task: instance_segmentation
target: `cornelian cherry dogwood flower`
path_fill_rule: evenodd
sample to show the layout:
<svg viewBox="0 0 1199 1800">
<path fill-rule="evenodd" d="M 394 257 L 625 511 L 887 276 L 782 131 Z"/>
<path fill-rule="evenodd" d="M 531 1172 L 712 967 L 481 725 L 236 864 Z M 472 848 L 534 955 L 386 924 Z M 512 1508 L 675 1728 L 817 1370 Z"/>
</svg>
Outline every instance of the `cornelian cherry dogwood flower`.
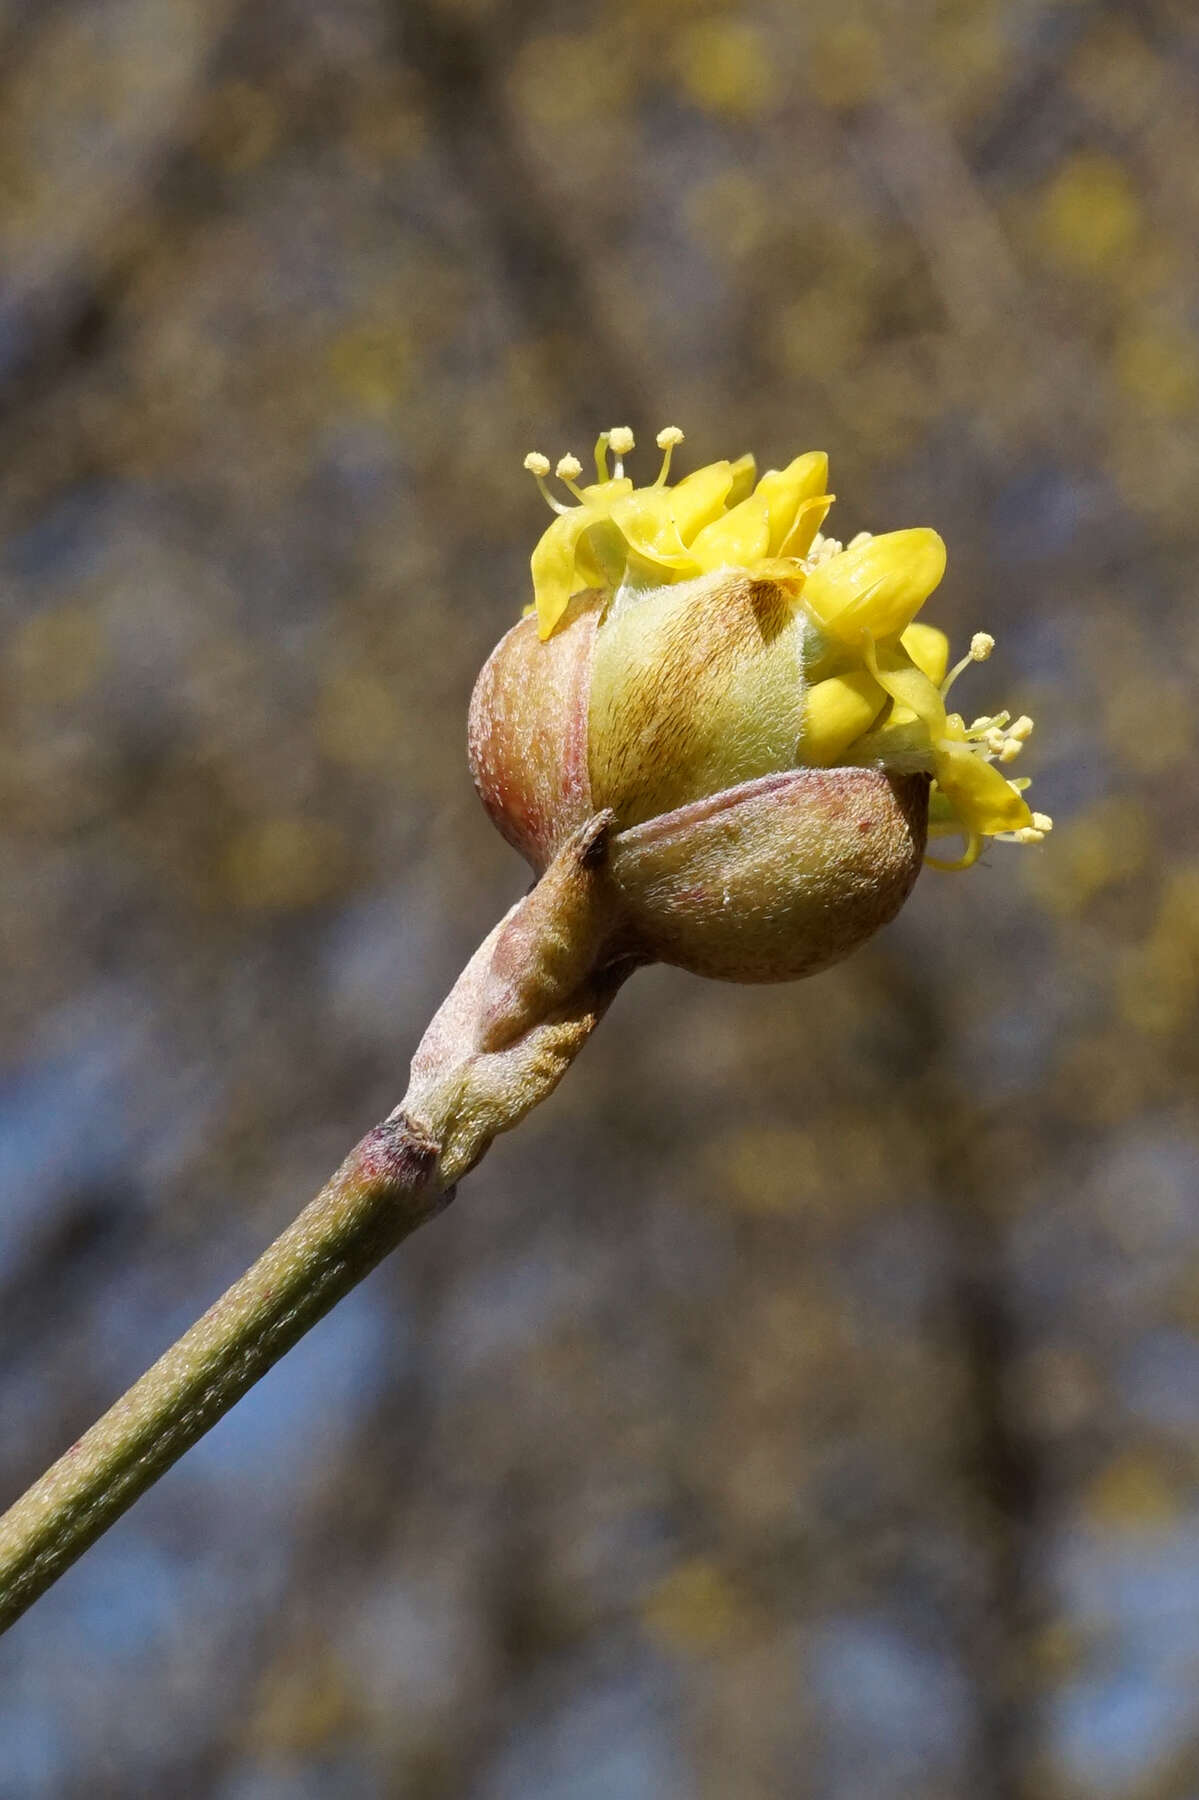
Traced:
<svg viewBox="0 0 1199 1800">
<path fill-rule="evenodd" d="M 1031 718 L 1002 712 L 966 721 L 945 704 L 950 689 L 967 666 L 988 658 L 995 640 L 976 632 L 967 655 L 950 670 L 946 635 L 916 617 L 944 574 L 947 552 L 937 532 L 923 528 L 856 536 L 846 547 L 820 533 L 830 506 L 827 456 L 812 451 L 758 477 L 753 455 L 710 463 L 670 486 L 671 460 L 684 435 L 676 426 L 658 433 L 663 462 L 652 485 L 638 488 L 624 472 L 624 458 L 634 447 L 633 432 L 622 426 L 601 434 L 595 448 L 596 482 L 580 488 L 581 464 L 568 454 L 555 470 L 571 498 L 564 502 L 548 488 L 549 459 L 532 452 L 525 460 L 556 517 L 533 551 L 531 564 L 539 638 L 548 641 L 560 627 L 574 596 L 588 592 L 604 597 L 591 708 L 593 730 L 613 712 L 612 689 L 623 684 L 639 643 L 674 637 L 663 625 L 678 614 L 683 596 L 668 591 L 722 572 L 740 572 L 774 588 L 780 615 L 770 628 L 787 642 L 788 655 L 757 659 L 759 720 L 730 718 L 733 707 L 716 705 L 713 723 L 728 734 L 731 773 L 745 738 L 757 732 L 760 751 L 772 768 L 861 766 L 931 775 L 929 835 L 964 837 L 964 854 L 944 867 L 968 867 L 987 840 L 1040 843 L 1052 822 L 1027 806 L 1022 783 L 1000 772 L 1017 756 L 1034 727 Z M 704 593 L 689 586 L 682 608 L 688 631 L 708 637 Z M 754 696 L 738 692 L 735 704 L 754 707 Z"/>
</svg>

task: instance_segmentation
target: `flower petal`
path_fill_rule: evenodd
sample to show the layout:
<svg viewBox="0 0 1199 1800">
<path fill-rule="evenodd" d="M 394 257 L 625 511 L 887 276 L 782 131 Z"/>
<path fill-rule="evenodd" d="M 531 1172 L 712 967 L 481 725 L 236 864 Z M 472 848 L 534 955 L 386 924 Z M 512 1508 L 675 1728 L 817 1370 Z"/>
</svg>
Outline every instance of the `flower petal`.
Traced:
<svg viewBox="0 0 1199 1800">
<path fill-rule="evenodd" d="M 935 746 L 945 737 L 948 726 L 945 705 L 938 689 L 899 645 L 877 645 L 867 639 L 864 651 L 867 666 L 876 679 L 899 707 L 907 708 L 926 729 L 931 744 Z M 806 600 L 808 590 L 805 586 L 804 595 Z"/>
<path fill-rule="evenodd" d="M 881 639 L 903 632 L 942 578 L 946 562 L 945 544 L 937 533 L 926 527 L 877 535 L 834 556 L 811 572 L 805 591 L 805 602 L 824 628 L 848 643 L 858 643 L 866 630 Z"/>
<path fill-rule="evenodd" d="M 769 512 L 755 494 L 709 524 L 691 542 L 690 553 L 704 573 L 722 567 L 751 568 L 767 554 L 770 540 Z"/>
<path fill-rule="evenodd" d="M 785 557 L 799 559 L 806 557 L 834 501 L 834 495 L 820 494 L 801 502 L 791 529 L 779 553 Z"/>
<path fill-rule="evenodd" d="M 604 516 L 602 510 L 589 505 L 582 505 L 558 516 L 541 537 L 532 554 L 531 567 L 540 638 L 546 641 L 565 612 L 572 594 L 588 585 L 579 575 L 576 563 L 576 550 L 582 533 Z"/>
<path fill-rule="evenodd" d="M 725 503 L 729 509 L 748 497 L 753 490 L 756 476 L 756 460 L 753 454 L 747 452 L 730 463 L 732 482 Z"/>
<path fill-rule="evenodd" d="M 935 772 L 937 783 L 967 832 L 991 836 L 1031 825 L 1033 816 L 1026 803 L 995 767 L 973 752 L 963 743 L 945 741 L 936 746 Z"/>
<path fill-rule="evenodd" d="M 754 492 L 769 508 L 770 555 L 780 555 L 791 534 L 801 505 L 825 493 L 828 477 L 828 457 L 822 452 L 809 452 L 796 458 L 782 470 L 769 470 L 759 480 Z M 806 549 L 788 552 L 794 555 L 806 555 Z"/>
<path fill-rule="evenodd" d="M 918 621 L 913 623 L 901 634 L 900 643 L 917 666 L 937 688 L 944 682 L 949 661 L 949 641 L 947 635 L 936 627 Z"/>
<path fill-rule="evenodd" d="M 809 689 L 806 699 L 804 728 L 800 743 L 799 761 L 806 765 L 826 767 L 838 763 L 846 749 L 870 727 L 886 702 L 886 692 L 867 670 L 861 669 L 818 682 Z"/>
<path fill-rule="evenodd" d="M 673 492 L 664 488 L 638 490 L 618 502 L 612 509 L 612 519 L 640 557 L 665 571 L 665 579 L 680 579 L 696 572 L 692 561 L 682 542 L 672 509 Z M 684 576 L 675 572 L 685 571 Z"/>
<path fill-rule="evenodd" d="M 585 500 L 606 511 L 619 500 L 634 491 L 634 484 L 629 477 L 621 477 L 591 484 L 582 489 Z"/>
<path fill-rule="evenodd" d="M 683 543 L 688 545 L 697 532 L 719 516 L 726 505 L 734 480 L 733 469 L 727 459 L 699 468 L 668 491 L 672 515 Z"/>
<path fill-rule="evenodd" d="M 627 539 L 611 518 L 600 518 L 580 535 L 575 551 L 575 592 L 592 587 L 616 589 L 623 580 L 627 566 L 629 547 Z"/>
</svg>

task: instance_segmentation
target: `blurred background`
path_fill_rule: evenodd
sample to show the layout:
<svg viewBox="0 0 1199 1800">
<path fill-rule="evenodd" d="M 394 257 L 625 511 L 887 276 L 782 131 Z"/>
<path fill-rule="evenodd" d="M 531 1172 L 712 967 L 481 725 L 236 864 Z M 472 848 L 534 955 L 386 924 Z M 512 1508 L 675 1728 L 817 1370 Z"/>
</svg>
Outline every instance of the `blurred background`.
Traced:
<svg viewBox="0 0 1199 1800">
<path fill-rule="evenodd" d="M 1038 716 L 1026 770 L 1059 828 L 1043 851 L 996 847 L 970 876 L 925 874 L 901 919 L 848 965 L 794 988 L 723 988 L 662 969 L 637 976 L 555 1099 L 495 1149 L 450 1210 L 373 1275 L 0 1644 L 0 1795 L 6 1800 L 159 1794 L 262 1800 L 1194 1800 L 1199 1793 L 1199 845 L 1194 774 L 1199 418 L 1199 18 L 1189 0 L 617 0 L 586 9 L 544 0 L 6 0 L 0 7 L 0 931 L 1 939 L 0 1482 L 14 1497 L 295 1214 L 355 1138 L 398 1100 L 415 1040 L 467 954 L 526 880 L 472 794 L 462 740 L 473 675 L 528 596 L 527 555 L 546 518 L 521 456 L 587 451 L 600 426 L 655 430 L 685 427 L 681 469 L 752 447 L 764 467 L 816 446 L 832 454 L 836 534 L 935 523 L 950 543 L 950 572 L 929 617 L 1000 641 L 960 703 Z"/>
</svg>

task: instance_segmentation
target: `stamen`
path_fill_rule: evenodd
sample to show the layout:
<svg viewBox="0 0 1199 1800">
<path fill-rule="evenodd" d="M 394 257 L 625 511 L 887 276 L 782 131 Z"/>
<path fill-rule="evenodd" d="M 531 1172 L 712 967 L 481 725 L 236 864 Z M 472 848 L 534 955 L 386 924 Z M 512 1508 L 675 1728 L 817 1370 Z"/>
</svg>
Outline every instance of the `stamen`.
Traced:
<svg viewBox="0 0 1199 1800">
<path fill-rule="evenodd" d="M 972 637 L 968 653 L 949 672 L 941 686 L 940 690 L 942 697 L 946 695 L 960 674 L 973 663 L 988 660 L 995 647 L 995 639 L 991 634 L 984 632 L 977 632 Z"/>
<path fill-rule="evenodd" d="M 863 530 L 856 534 L 848 543 L 847 549 L 852 550 L 868 542 L 872 541 L 874 535 L 872 532 Z"/>
<path fill-rule="evenodd" d="M 530 452 L 525 456 L 523 465 L 526 470 L 533 474 L 543 498 L 554 513 L 560 515 L 570 510 L 568 506 L 561 502 L 550 492 L 545 484 L 545 478 L 548 474 L 551 466 L 548 458 L 537 452 Z"/>
<path fill-rule="evenodd" d="M 972 722 L 964 733 L 972 748 L 987 760 L 994 759 L 1005 765 L 1018 757 L 1033 729 L 1033 721 L 1025 714 L 1009 725 L 1010 716 L 1005 710 L 992 716 L 981 715 Z"/>
<path fill-rule="evenodd" d="M 654 486 L 661 487 L 665 485 L 669 472 L 674 448 L 685 440 L 683 430 L 675 426 L 669 426 L 658 432 L 656 440 L 657 445 L 663 452 L 663 462 Z"/>
<path fill-rule="evenodd" d="M 580 501 L 585 501 L 585 497 L 576 485 L 577 477 L 582 473 L 582 465 L 573 454 L 568 453 L 559 459 L 555 469 L 555 474 Z"/>
<path fill-rule="evenodd" d="M 980 833 L 970 832 L 965 834 L 965 848 L 962 856 L 953 860 L 946 860 L 927 855 L 924 860 L 931 867 L 945 871 L 959 871 L 968 869 L 976 862 L 983 848 L 984 839 Z"/>
<path fill-rule="evenodd" d="M 627 426 L 611 428 L 607 435 L 609 444 L 616 457 L 613 473 L 613 479 L 621 479 L 624 473 L 623 466 L 623 457 L 634 449 L 635 441 L 633 431 Z"/>
<path fill-rule="evenodd" d="M 1032 815 L 1032 823 L 1026 826 L 993 834 L 995 842 L 1023 845 L 1034 845 L 1042 843 L 1052 829 L 1052 820 L 1048 815 L 1035 812 Z M 1028 782 L 1009 782 L 1013 788 L 1026 787 Z"/>
<path fill-rule="evenodd" d="M 818 532 L 813 540 L 803 565 L 809 572 L 842 553 L 844 547 L 841 541 Z"/>
</svg>

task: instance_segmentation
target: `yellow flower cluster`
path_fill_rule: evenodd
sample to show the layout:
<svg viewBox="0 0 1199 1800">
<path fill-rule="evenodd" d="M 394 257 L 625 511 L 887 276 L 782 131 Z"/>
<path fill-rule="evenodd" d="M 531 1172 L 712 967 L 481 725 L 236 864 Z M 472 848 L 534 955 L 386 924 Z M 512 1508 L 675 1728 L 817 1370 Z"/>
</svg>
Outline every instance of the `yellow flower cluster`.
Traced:
<svg viewBox="0 0 1199 1800">
<path fill-rule="evenodd" d="M 591 587 L 646 588 L 685 580 L 723 567 L 752 568 L 756 573 L 792 576 L 800 569 L 833 498 L 826 493 L 828 458 L 817 452 L 798 457 L 784 471 L 770 471 L 757 482 L 753 455 L 706 465 L 672 487 L 667 482 L 673 450 L 684 434 L 674 426 L 659 433 L 657 443 L 665 454 L 654 485 L 637 489 L 623 471 L 623 456 L 633 448 L 633 433 L 624 427 L 600 434 L 595 451 L 597 482 L 581 489 L 576 483 L 582 467 L 574 456 L 561 457 L 555 471 L 578 503 L 564 506 L 546 488 L 549 459 L 532 452 L 525 460 L 557 518 L 541 538 L 531 558 L 535 600 L 541 638 L 549 637 L 575 592 Z M 608 471 L 609 449 L 617 456 L 614 471 Z"/>
<path fill-rule="evenodd" d="M 580 488 L 581 464 L 568 454 L 554 470 L 573 498 L 568 504 L 554 497 L 546 483 L 551 463 L 537 452 L 524 459 L 556 517 L 533 550 L 531 566 L 539 636 L 549 638 L 580 591 L 600 589 L 622 607 L 644 591 L 728 569 L 775 582 L 805 616 L 804 669 L 807 681 L 802 735 L 796 747 L 797 766 L 872 766 L 933 774 L 929 835 L 961 835 L 966 849 L 957 861 L 936 866 L 961 868 L 975 861 L 986 837 L 1024 843 L 1041 842 L 1052 821 L 1029 808 L 1021 793 L 1027 782 L 1009 780 L 996 765 L 1012 762 L 1032 731 L 1032 719 L 1002 713 L 966 722 L 945 705 L 950 686 L 967 666 L 990 655 L 994 639 L 977 632 L 966 658 L 948 670 L 948 639 L 916 616 L 945 573 L 946 551 L 939 534 L 925 527 L 854 538 L 847 547 L 820 534 L 833 497 L 827 490 L 828 458 L 818 451 L 800 455 L 784 468 L 758 476 L 753 455 L 711 463 L 669 486 L 671 455 L 684 436 L 675 426 L 658 433 L 663 462 L 654 484 L 638 489 L 624 473 L 623 458 L 635 447 L 632 431 L 620 426 L 600 435 L 595 450 L 596 482 Z"/>
</svg>

